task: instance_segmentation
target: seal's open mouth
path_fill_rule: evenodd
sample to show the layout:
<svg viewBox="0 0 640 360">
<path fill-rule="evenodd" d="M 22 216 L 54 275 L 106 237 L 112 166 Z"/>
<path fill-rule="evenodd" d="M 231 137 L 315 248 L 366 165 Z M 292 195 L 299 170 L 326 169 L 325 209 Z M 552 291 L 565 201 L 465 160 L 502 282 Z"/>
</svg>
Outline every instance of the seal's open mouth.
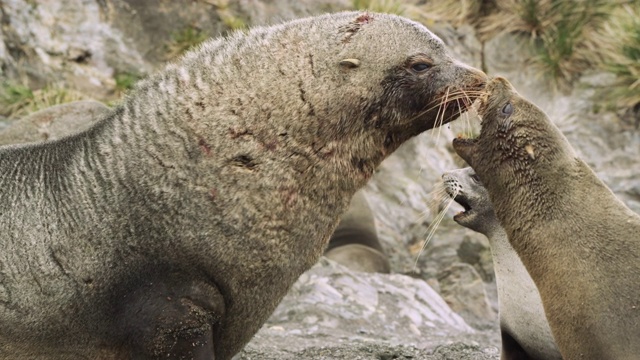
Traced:
<svg viewBox="0 0 640 360">
<path fill-rule="evenodd" d="M 454 198 L 454 201 L 463 206 L 464 210 L 465 211 L 458 212 L 453 218 L 456 222 L 469 215 L 473 210 L 469 203 L 468 203 L 467 199 L 464 195 L 460 194 Z"/>
</svg>

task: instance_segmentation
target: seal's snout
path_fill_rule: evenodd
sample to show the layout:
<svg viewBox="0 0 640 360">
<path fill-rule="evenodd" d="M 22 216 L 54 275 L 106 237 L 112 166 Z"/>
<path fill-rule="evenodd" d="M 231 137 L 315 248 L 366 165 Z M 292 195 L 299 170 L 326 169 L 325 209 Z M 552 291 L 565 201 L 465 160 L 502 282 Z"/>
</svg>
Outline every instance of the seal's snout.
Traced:
<svg viewBox="0 0 640 360">
<path fill-rule="evenodd" d="M 495 77 L 488 80 L 477 101 L 478 105 L 478 112 L 484 123 L 484 116 L 491 111 L 494 107 L 499 105 L 500 99 L 510 95 L 513 90 L 512 86 L 505 78 L 499 77 Z"/>
<path fill-rule="evenodd" d="M 494 77 L 487 82 L 483 92 L 484 92 L 485 96 L 484 97 L 485 101 L 490 98 L 495 97 L 491 95 L 500 94 L 506 92 L 511 92 L 513 89 L 510 83 L 505 78 L 501 77 Z"/>
<path fill-rule="evenodd" d="M 470 165 L 473 166 L 473 156 L 476 151 L 476 147 L 477 139 L 474 139 L 458 137 L 453 140 L 452 144 L 455 151 L 458 155 Z"/>
<path fill-rule="evenodd" d="M 464 221 L 465 218 L 472 214 L 473 209 L 471 205 L 470 200 L 463 190 L 463 186 L 459 180 L 459 171 L 451 171 L 443 174 L 442 177 L 446 192 L 449 197 L 454 201 L 463 207 L 464 210 L 459 212 L 455 215 L 453 219 L 457 222 Z"/>
</svg>

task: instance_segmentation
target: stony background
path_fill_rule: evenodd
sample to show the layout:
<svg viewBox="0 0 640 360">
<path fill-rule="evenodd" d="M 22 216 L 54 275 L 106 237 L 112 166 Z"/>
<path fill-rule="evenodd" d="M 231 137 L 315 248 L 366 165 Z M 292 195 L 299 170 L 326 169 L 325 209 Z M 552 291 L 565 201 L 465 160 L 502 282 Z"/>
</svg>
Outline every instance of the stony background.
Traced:
<svg viewBox="0 0 640 360">
<path fill-rule="evenodd" d="M 464 166 L 450 148 L 450 141 L 457 133 L 477 131 L 477 120 L 463 118 L 450 125 L 424 134 L 407 143 L 382 165 L 365 191 L 375 212 L 380 237 L 391 260 L 393 274 L 367 274 L 353 272 L 338 264 L 324 260 L 301 277 L 264 327 L 237 358 L 242 359 L 499 359 L 499 344 L 495 283 L 488 243 L 484 237 L 462 228 L 451 220 L 455 207 L 449 210 L 416 263 L 416 259 L 436 214 L 442 207 L 434 193 L 442 171 Z M 210 37 L 224 34 L 235 24 L 266 24 L 297 17 L 352 8 L 351 1 L 327 0 L 150 1 L 134 0 L 62 0 L 52 1 L 0 0 L 0 67 L 2 80 L 26 82 L 30 87 L 42 87 L 55 83 L 81 92 L 84 96 L 109 103 L 123 96 L 115 79 L 120 74 L 144 75 L 154 71 L 170 60 L 171 45 L 176 33 L 187 27 L 196 28 Z M 594 113 L 593 97 L 596 87 L 605 87 L 613 80 L 609 74 L 589 73 L 568 93 L 558 93 L 549 88 L 547 81 L 527 68 L 528 51 L 524 43 L 511 35 L 500 35 L 481 44 L 472 27 L 430 23 L 428 28 L 440 35 L 458 57 L 471 65 L 484 68 L 488 74 L 506 76 L 521 93 L 543 108 L 563 131 L 580 154 L 623 201 L 635 211 L 640 212 L 640 131 L 611 112 Z M 13 119 L 0 119 L 0 128 L 7 126 Z"/>
</svg>

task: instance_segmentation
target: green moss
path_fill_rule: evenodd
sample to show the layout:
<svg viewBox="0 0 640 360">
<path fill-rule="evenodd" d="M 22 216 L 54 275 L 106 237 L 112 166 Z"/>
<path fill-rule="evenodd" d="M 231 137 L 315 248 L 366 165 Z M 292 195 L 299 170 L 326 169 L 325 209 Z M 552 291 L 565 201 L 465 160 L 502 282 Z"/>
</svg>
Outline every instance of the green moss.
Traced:
<svg viewBox="0 0 640 360">
<path fill-rule="evenodd" d="M 177 31 L 172 34 L 170 43 L 166 45 L 167 53 L 167 58 L 171 59 L 181 55 L 195 46 L 201 43 L 208 38 L 208 35 L 198 28 L 193 26 L 189 26 Z"/>
<path fill-rule="evenodd" d="M 369 10 L 374 12 L 387 13 L 399 15 L 404 15 L 404 9 L 403 2 L 398 0 L 353 0 L 353 8 L 360 10 Z"/>
<path fill-rule="evenodd" d="M 6 82 L 0 86 L 0 115 L 12 118 L 18 118 L 33 112 L 56 105 L 79 100 L 86 99 L 87 97 L 78 92 L 60 87 L 51 85 L 41 89 L 34 90 L 24 85 Z"/>
<path fill-rule="evenodd" d="M 116 90 L 120 92 L 125 92 L 128 90 L 132 89 L 135 84 L 142 76 L 135 73 L 124 72 L 120 73 L 116 73 L 114 78 L 116 85 Z"/>
</svg>

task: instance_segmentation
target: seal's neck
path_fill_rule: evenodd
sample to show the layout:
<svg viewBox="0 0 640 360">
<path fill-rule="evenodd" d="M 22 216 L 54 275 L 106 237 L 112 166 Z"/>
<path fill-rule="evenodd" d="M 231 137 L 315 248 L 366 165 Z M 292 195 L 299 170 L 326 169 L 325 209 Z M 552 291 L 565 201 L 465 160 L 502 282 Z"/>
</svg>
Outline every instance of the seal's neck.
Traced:
<svg viewBox="0 0 640 360">
<path fill-rule="evenodd" d="M 549 278 L 553 269 L 562 269 L 565 261 L 577 264 L 582 263 L 579 259 L 583 250 L 589 251 L 600 248 L 604 249 L 607 245 L 584 236 L 574 236 L 578 233 L 583 233 L 589 228 L 599 226 L 585 219 L 594 218 L 607 218 L 606 210 L 593 204 L 614 204 L 621 208 L 626 208 L 585 163 L 580 158 L 571 158 L 560 165 L 552 166 L 537 174 L 526 187 L 505 191 L 509 196 L 497 196 L 494 203 L 497 214 L 507 233 L 510 242 L 535 280 Z M 589 253 L 598 255 L 599 251 Z"/>
</svg>

